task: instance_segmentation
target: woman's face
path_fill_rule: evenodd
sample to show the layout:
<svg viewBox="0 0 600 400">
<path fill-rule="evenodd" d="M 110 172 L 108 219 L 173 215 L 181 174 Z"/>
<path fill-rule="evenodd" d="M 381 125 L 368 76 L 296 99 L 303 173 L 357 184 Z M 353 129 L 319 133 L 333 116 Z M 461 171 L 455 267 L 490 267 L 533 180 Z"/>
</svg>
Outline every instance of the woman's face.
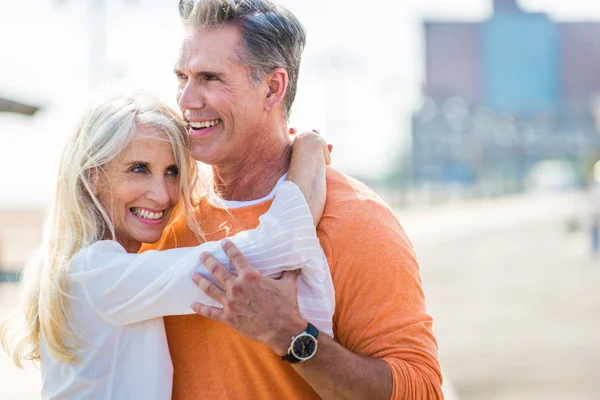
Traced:
<svg viewBox="0 0 600 400">
<path fill-rule="evenodd" d="M 117 241 L 129 252 L 137 252 L 142 243 L 153 243 L 159 240 L 175 205 L 179 199 L 179 171 L 174 159 L 172 146 L 165 133 L 154 127 L 143 126 L 137 130 L 131 143 L 114 159 L 105 166 L 104 173 L 99 173 L 95 187 L 96 194 L 113 223 Z"/>
</svg>

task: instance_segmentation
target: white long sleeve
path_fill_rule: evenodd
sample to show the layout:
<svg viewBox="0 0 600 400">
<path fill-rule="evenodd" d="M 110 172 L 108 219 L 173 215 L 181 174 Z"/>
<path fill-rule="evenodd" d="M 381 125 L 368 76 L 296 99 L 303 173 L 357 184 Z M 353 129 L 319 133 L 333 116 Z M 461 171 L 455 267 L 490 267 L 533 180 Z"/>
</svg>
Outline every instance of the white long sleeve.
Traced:
<svg viewBox="0 0 600 400">
<path fill-rule="evenodd" d="M 128 254 L 121 245 L 114 241 L 101 241 L 81 251 L 73 259 L 69 276 L 69 284 L 81 284 L 89 302 L 101 317 L 112 324 L 121 325 L 130 324 L 162 316 L 193 313 L 190 306 L 193 301 L 215 306 L 221 306 L 200 290 L 191 279 L 192 272 L 197 271 L 210 278 L 206 268 L 199 260 L 200 252 L 210 252 L 222 263 L 231 269 L 228 259 L 218 242 L 207 242 L 199 246 L 161 251 L 149 251 L 142 254 Z M 318 240 L 309 208 L 300 190 L 292 182 L 288 181 L 281 185 L 269 211 L 259 219 L 260 223 L 256 229 L 243 232 L 229 238 L 258 270 L 265 275 L 276 275 L 288 269 L 295 269 L 301 266 L 302 272 L 298 280 L 298 300 L 302 315 L 326 334 L 332 336 L 332 318 L 335 305 L 334 291 L 328 266 Z"/>
</svg>

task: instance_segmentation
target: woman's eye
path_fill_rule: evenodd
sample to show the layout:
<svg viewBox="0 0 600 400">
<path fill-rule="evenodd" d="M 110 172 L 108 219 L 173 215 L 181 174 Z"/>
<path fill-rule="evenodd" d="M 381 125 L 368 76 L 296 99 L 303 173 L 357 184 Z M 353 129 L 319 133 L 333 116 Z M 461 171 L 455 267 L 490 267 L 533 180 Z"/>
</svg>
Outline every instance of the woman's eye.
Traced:
<svg viewBox="0 0 600 400">
<path fill-rule="evenodd" d="M 130 172 L 135 173 L 146 173 L 147 171 L 147 167 L 142 165 L 135 165 L 130 168 Z"/>
<path fill-rule="evenodd" d="M 178 167 L 174 166 L 171 167 L 170 167 L 166 170 L 166 174 L 167 176 L 178 177 L 179 175 L 179 171 Z"/>
</svg>

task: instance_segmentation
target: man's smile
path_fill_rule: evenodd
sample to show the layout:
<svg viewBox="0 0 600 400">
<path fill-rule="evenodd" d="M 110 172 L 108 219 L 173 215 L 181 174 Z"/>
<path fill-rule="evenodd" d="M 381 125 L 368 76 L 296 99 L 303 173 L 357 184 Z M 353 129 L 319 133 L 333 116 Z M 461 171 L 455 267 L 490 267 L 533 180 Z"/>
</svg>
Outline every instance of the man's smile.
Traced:
<svg viewBox="0 0 600 400">
<path fill-rule="evenodd" d="M 208 128 L 218 124 L 222 122 L 220 119 L 215 119 L 213 120 L 202 121 L 196 122 L 189 122 L 190 127 L 194 130 L 199 130 Z"/>
</svg>

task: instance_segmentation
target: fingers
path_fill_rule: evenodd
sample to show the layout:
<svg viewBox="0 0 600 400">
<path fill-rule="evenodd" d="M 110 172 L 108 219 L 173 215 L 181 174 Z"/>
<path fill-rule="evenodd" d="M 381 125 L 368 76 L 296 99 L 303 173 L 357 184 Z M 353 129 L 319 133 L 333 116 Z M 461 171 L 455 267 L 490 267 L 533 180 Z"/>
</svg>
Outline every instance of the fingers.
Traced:
<svg viewBox="0 0 600 400">
<path fill-rule="evenodd" d="M 192 310 L 197 314 L 218 321 L 222 321 L 223 317 L 223 310 L 215 307 L 209 306 L 196 302 L 191 305 Z"/>
<path fill-rule="evenodd" d="M 284 271 L 279 279 L 279 280 L 286 281 L 295 282 L 297 278 L 301 273 L 301 269 L 295 269 L 297 270 L 292 270 Z"/>
<path fill-rule="evenodd" d="M 332 145 L 328 144 L 327 146 L 327 150 L 326 150 L 323 152 L 326 166 L 327 165 L 330 165 L 331 161 L 331 151 Z"/>
<path fill-rule="evenodd" d="M 333 147 L 333 145 L 331 144 L 326 144 L 326 152 L 324 149 L 324 152 L 325 164 L 329 166 L 331 163 L 331 154 Z M 320 132 L 316 130 L 312 130 L 318 135 L 320 135 Z"/>
<path fill-rule="evenodd" d="M 301 274 L 301 269 L 299 268 L 297 269 L 283 272 L 282 276 L 280 280 L 285 286 L 285 292 L 293 293 L 295 298 L 297 295 L 297 277 Z"/>
<path fill-rule="evenodd" d="M 210 274 L 220 283 L 222 287 L 226 287 L 234 278 L 233 274 L 216 259 L 212 254 L 206 252 L 200 253 L 200 259 L 202 263 L 206 266 Z"/>
<path fill-rule="evenodd" d="M 331 165 L 331 154 L 333 147 L 332 145 L 327 143 L 318 130 L 314 129 L 310 131 L 305 131 L 298 133 L 295 128 L 290 128 L 289 133 L 294 136 L 294 152 L 305 151 L 309 154 L 318 149 L 322 149 L 324 159 L 326 165 Z"/>
<path fill-rule="evenodd" d="M 197 272 L 192 273 L 192 279 L 197 286 L 210 297 L 222 304 L 223 304 L 226 295 L 225 290 L 219 287 Z"/>
<path fill-rule="evenodd" d="M 333 147 L 333 145 L 331 144 L 326 144 L 326 151 L 324 151 L 325 164 L 329 166 L 331 163 L 331 154 Z M 316 130 L 314 130 L 312 131 L 318 135 L 320 135 L 320 132 Z"/>
<path fill-rule="evenodd" d="M 239 276 L 241 276 L 249 271 L 256 271 L 251 265 L 246 258 L 240 251 L 231 241 L 227 240 L 222 240 L 221 244 L 233 267 Z"/>
</svg>

